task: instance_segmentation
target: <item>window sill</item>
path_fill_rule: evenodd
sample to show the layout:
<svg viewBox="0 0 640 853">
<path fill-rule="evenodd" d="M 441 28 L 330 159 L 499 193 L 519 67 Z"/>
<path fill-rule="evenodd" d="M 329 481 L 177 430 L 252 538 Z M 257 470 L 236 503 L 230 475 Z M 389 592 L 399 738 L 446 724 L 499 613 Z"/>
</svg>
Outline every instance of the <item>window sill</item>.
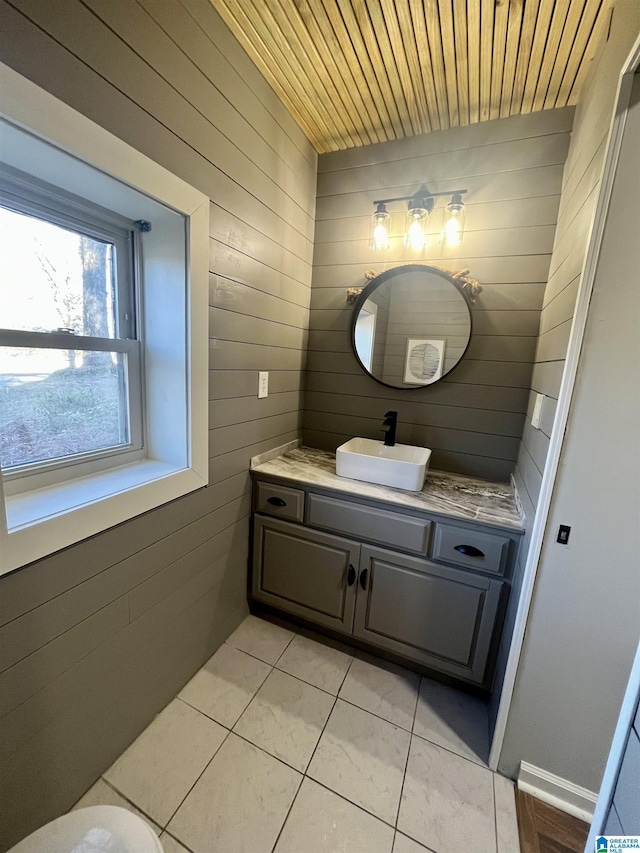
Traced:
<svg viewBox="0 0 640 853">
<path fill-rule="evenodd" d="M 143 460 L 123 466 L 32 491 L 5 497 L 7 524 L 6 541 L 2 543 L 0 566 L 0 575 L 52 553 L 206 485 L 206 481 L 191 468 L 180 468 L 165 462 L 154 460 Z"/>
</svg>

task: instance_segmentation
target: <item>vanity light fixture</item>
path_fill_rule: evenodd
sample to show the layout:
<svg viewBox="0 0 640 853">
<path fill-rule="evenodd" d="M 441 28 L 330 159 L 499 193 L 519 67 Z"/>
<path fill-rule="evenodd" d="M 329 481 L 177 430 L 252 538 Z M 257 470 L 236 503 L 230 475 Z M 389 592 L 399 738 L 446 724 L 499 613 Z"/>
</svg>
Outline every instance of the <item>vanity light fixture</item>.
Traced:
<svg viewBox="0 0 640 853">
<path fill-rule="evenodd" d="M 452 201 L 446 206 L 445 219 L 441 239 L 451 245 L 460 245 L 464 228 L 464 219 L 465 207 L 461 197 L 468 191 L 464 189 L 432 193 L 425 189 L 421 189 L 412 196 L 399 197 L 377 200 L 372 203 L 377 207 L 372 216 L 369 245 L 371 249 L 376 251 L 387 250 L 390 245 L 390 236 L 391 215 L 387 210 L 387 204 L 407 201 L 406 223 L 404 237 L 404 246 L 414 252 L 422 252 L 427 244 L 427 221 L 435 206 L 436 198 L 450 196 Z"/>
</svg>

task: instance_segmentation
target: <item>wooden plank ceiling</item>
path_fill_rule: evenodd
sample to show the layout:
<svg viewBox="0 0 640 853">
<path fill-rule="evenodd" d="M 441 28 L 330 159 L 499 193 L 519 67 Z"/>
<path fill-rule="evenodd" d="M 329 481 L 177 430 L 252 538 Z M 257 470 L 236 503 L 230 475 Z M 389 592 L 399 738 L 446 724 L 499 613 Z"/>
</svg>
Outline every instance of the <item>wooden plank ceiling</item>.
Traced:
<svg viewBox="0 0 640 853">
<path fill-rule="evenodd" d="M 606 34 L 613 0 L 210 0 L 273 87 L 319 154 L 497 118 L 575 104 L 594 52 Z"/>
</svg>

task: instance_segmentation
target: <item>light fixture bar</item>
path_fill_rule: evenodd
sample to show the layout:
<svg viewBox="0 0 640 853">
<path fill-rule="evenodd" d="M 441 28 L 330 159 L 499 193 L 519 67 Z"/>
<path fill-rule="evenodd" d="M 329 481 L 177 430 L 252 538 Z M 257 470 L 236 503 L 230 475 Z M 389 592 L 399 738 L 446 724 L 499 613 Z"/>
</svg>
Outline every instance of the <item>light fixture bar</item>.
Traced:
<svg viewBox="0 0 640 853">
<path fill-rule="evenodd" d="M 424 197 L 438 197 L 467 194 L 468 190 L 466 189 L 458 189 L 441 192 L 420 191 L 408 196 L 376 200 L 372 201 L 374 205 L 384 204 L 402 201 L 407 201 L 413 199 L 417 196 Z"/>
</svg>

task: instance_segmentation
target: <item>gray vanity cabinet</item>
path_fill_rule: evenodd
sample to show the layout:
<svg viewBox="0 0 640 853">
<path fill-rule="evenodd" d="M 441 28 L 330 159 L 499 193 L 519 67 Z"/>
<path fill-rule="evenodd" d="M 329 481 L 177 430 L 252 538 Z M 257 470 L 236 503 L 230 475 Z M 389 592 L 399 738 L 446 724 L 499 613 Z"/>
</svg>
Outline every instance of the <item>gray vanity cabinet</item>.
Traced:
<svg viewBox="0 0 640 853">
<path fill-rule="evenodd" d="M 353 635 L 429 666 L 480 684 L 483 680 L 503 582 L 435 564 L 429 561 L 363 545 L 361 552 Z"/>
<path fill-rule="evenodd" d="M 488 685 L 492 675 L 488 661 L 499 640 L 499 628 L 519 535 L 448 519 L 356 501 L 313 488 L 303 489 L 259 479 L 254 488 L 252 599 L 350 636 L 425 666 L 478 685 Z"/>
<path fill-rule="evenodd" d="M 355 585 L 360 552 L 360 544 L 336 535 L 310 530 L 301 526 L 257 515 L 254 519 L 254 540 L 253 544 L 254 564 L 252 591 L 254 598 L 336 630 L 351 633 L 355 600 Z"/>
</svg>

